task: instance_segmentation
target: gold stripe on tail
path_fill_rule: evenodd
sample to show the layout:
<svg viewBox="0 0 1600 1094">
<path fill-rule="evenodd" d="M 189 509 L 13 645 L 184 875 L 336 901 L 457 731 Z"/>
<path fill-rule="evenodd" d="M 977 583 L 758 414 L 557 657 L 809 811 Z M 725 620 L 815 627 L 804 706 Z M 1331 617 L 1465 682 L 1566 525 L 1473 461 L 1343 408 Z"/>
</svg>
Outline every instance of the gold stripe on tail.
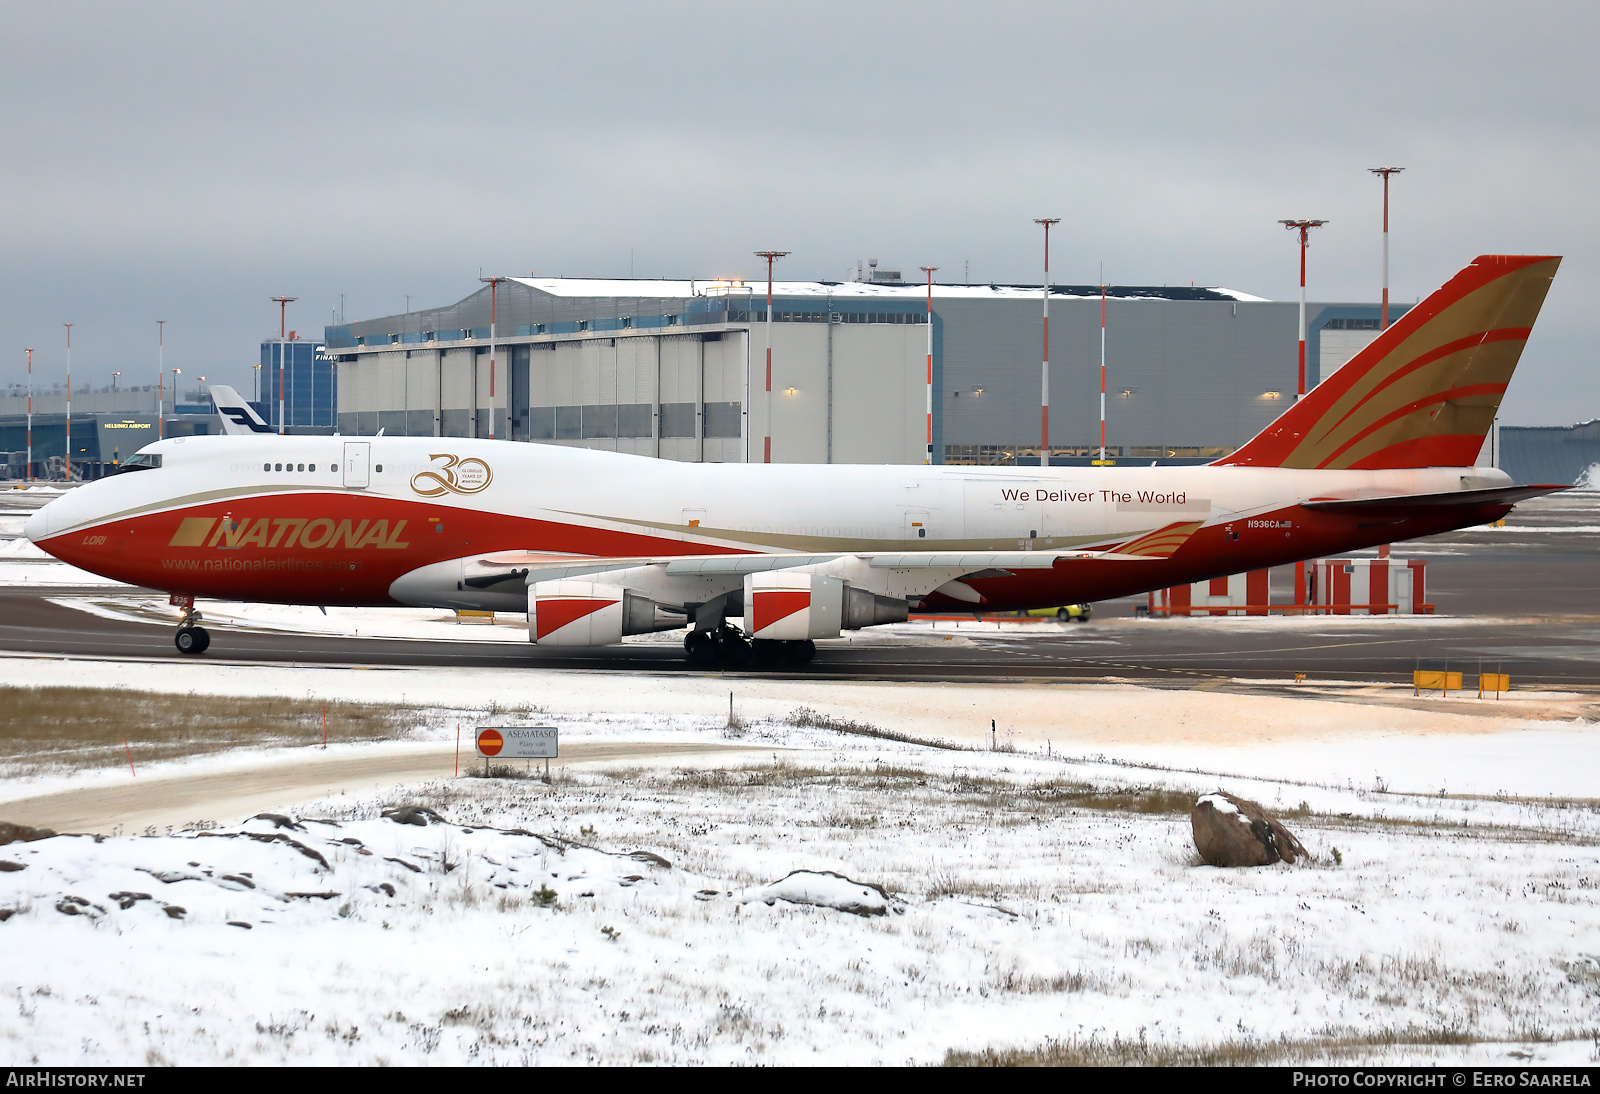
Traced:
<svg viewBox="0 0 1600 1094">
<path fill-rule="evenodd" d="M 1154 558 L 1168 558 L 1184 545 L 1203 525 L 1203 521 L 1174 523 L 1127 542 L 1113 549 L 1112 553 L 1123 555 L 1133 555 Z"/>
</svg>

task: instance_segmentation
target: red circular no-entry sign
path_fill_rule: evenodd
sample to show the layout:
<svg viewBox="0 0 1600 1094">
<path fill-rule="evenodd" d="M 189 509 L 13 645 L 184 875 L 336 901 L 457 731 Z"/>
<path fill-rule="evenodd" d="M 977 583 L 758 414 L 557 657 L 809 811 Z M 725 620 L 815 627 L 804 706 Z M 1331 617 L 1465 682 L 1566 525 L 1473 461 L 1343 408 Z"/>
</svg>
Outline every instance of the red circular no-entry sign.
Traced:
<svg viewBox="0 0 1600 1094">
<path fill-rule="evenodd" d="M 491 757 L 499 754 L 504 746 L 504 738 L 498 730 L 492 729 L 486 729 L 480 731 L 477 737 L 477 748 L 480 754 Z"/>
</svg>

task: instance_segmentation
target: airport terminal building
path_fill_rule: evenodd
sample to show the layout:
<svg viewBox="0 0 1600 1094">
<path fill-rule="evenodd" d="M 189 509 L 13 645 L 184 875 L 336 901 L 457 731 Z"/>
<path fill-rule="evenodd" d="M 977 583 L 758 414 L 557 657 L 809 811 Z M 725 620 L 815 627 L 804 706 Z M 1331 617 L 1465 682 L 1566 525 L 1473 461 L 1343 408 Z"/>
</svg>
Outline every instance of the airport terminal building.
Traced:
<svg viewBox="0 0 1600 1094">
<path fill-rule="evenodd" d="M 685 461 L 763 461 L 790 463 L 921 463 L 924 458 L 930 325 L 928 287 L 876 268 L 860 282 L 776 282 L 771 321 L 772 378 L 768 391 L 766 285 L 729 281 L 512 277 L 498 284 L 491 346 L 491 289 L 484 285 L 454 305 L 328 327 L 324 344 L 337 363 L 337 422 L 340 433 L 495 437 L 618 451 Z M 1297 391 L 1297 306 L 1216 287 L 1109 287 L 1052 286 L 1050 301 L 1050 461 L 1064 465 L 1091 460 L 1099 440 L 1102 313 L 1105 320 L 1107 456 L 1118 460 L 1207 461 L 1232 452 L 1283 411 Z M 934 284 L 931 309 L 933 460 L 949 464 L 1034 464 L 1040 462 L 1041 286 Z M 1308 306 L 1308 387 L 1329 375 L 1377 335 L 1381 312 L 1377 303 L 1316 303 Z"/>
</svg>

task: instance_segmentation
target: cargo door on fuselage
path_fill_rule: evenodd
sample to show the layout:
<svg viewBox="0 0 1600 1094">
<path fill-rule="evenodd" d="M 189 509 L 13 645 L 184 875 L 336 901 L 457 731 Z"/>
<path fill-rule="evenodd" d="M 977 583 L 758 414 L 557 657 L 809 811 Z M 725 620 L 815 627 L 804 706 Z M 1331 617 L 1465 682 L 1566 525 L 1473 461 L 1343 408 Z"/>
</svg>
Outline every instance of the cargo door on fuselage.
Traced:
<svg viewBox="0 0 1600 1094">
<path fill-rule="evenodd" d="M 347 487 L 366 488 L 370 483 L 370 442 L 347 442 L 343 446 L 344 451 L 343 462 L 343 485 Z"/>
<path fill-rule="evenodd" d="M 1030 480 L 995 477 L 965 480 L 963 484 L 964 508 L 964 539 L 970 547 L 999 550 L 1028 549 L 1038 540 L 1042 539 L 1044 504 L 1039 498 L 1043 484 Z"/>
<path fill-rule="evenodd" d="M 1088 537 L 1105 535 L 1104 505 L 1098 504 L 1098 496 L 1089 482 L 1036 482 L 1034 496 L 1040 504 L 1042 512 L 1040 533 L 1043 541 L 1035 545 L 1048 549 L 1076 545 Z"/>
</svg>

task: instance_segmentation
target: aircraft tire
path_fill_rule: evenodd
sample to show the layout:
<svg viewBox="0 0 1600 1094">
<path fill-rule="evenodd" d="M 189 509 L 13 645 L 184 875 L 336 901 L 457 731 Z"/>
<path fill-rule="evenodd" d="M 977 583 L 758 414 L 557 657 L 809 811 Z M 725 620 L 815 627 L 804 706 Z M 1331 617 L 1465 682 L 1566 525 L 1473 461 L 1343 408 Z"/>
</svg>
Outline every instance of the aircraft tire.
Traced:
<svg viewBox="0 0 1600 1094">
<path fill-rule="evenodd" d="M 716 664 L 720 660 L 717 642 L 707 631 L 692 631 L 683 639 L 688 660 L 691 664 L 704 666 Z"/>
<path fill-rule="evenodd" d="M 195 627 L 179 629 L 174 638 L 175 645 L 180 653 L 191 656 L 201 654 L 209 645 L 209 635 L 203 628 Z"/>
<path fill-rule="evenodd" d="M 788 649 L 789 659 L 793 664 L 803 664 L 808 663 L 814 659 L 816 652 L 815 642 L 808 640 L 791 642 Z"/>
<path fill-rule="evenodd" d="M 756 657 L 750 643 L 741 635 L 728 627 L 718 634 L 715 643 L 716 650 L 722 663 L 732 667 L 742 667 L 750 665 Z"/>
</svg>

